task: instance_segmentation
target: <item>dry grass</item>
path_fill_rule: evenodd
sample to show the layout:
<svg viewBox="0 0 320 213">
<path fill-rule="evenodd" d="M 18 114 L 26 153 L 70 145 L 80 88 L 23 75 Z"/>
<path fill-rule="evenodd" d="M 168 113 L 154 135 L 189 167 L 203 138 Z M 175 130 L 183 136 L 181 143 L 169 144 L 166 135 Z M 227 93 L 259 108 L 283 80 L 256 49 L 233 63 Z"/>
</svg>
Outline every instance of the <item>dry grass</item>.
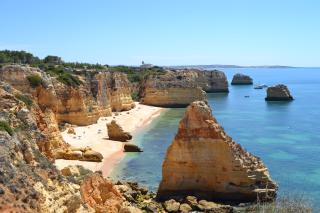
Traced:
<svg viewBox="0 0 320 213">
<path fill-rule="evenodd" d="M 302 195 L 300 194 L 296 194 L 294 195 L 288 195 L 277 198 L 277 201 L 273 203 L 258 203 L 258 204 L 254 206 L 254 212 L 261 213 L 312 213 L 313 211 L 311 202 Z"/>
</svg>

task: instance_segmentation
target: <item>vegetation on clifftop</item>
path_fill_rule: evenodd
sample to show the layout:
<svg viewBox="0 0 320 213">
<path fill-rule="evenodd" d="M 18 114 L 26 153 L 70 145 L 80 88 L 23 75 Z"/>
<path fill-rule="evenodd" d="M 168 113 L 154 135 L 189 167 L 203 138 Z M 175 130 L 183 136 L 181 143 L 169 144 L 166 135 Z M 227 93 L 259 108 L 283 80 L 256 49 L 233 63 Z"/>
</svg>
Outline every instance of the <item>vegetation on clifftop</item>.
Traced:
<svg viewBox="0 0 320 213">
<path fill-rule="evenodd" d="M 45 57 L 44 59 L 40 59 L 32 54 L 24 51 L 16 51 L 4 50 L 0 52 L 0 66 L 7 64 L 27 64 L 33 67 L 37 67 L 45 71 L 51 75 L 57 77 L 59 81 L 67 85 L 72 86 L 79 86 L 82 82 L 76 75 L 72 74 L 75 71 L 81 71 L 85 70 L 96 71 L 102 71 L 121 72 L 127 74 L 128 80 L 132 83 L 137 83 L 142 81 L 146 76 L 151 75 L 160 75 L 165 73 L 165 70 L 161 67 L 156 66 L 149 68 L 145 68 L 129 66 L 114 66 L 110 67 L 107 65 L 85 63 L 71 62 L 64 62 L 61 57 L 57 56 L 50 55 Z M 41 80 L 34 76 L 28 78 L 30 84 L 34 87 L 38 86 Z"/>
<path fill-rule="evenodd" d="M 27 79 L 32 87 L 34 87 L 34 88 L 41 85 L 42 84 L 42 80 L 41 76 L 34 74 L 35 75 L 31 75 L 27 76 Z"/>
<path fill-rule="evenodd" d="M 164 74 L 165 72 L 165 70 L 161 67 L 155 66 L 151 68 L 130 67 L 128 67 L 130 66 L 117 66 L 113 67 L 110 67 L 109 70 L 115 72 L 121 72 L 127 74 L 128 78 L 129 81 L 133 83 L 138 82 L 139 82 L 145 78 L 146 76 L 156 74 Z"/>
<path fill-rule="evenodd" d="M 66 69 L 62 66 L 51 66 L 47 68 L 46 71 L 48 73 L 52 76 L 56 76 L 57 78 L 60 82 L 70 86 L 76 87 L 82 84 L 82 82 L 79 78 L 78 76 L 74 75 L 70 72 L 65 70 Z"/>
</svg>

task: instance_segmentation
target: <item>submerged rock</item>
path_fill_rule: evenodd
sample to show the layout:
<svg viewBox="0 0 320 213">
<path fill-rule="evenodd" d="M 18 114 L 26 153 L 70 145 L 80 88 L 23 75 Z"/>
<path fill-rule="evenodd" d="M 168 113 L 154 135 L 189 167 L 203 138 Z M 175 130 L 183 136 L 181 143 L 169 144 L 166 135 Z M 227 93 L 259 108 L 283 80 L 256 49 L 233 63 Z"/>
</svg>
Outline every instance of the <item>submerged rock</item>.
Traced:
<svg viewBox="0 0 320 213">
<path fill-rule="evenodd" d="M 234 75 L 231 83 L 233 85 L 249 85 L 253 84 L 253 81 L 251 77 L 250 76 L 239 73 L 238 73 Z"/>
<path fill-rule="evenodd" d="M 182 120 L 180 121 L 178 131 L 173 142 L 168 149 L 163 163 L 162 172 L 162 179 L 158 191 L 157 198 L 161 200 L 166 200 L 175 197 L 184 197 L 188 195 L 193 195 L 200 199 L 204 199 L 220 201 L 231 201 L 244 202 L 255 201 L 258 197 L 260 201 L 262 200 L 271 200 L 275 198 L 276 194 L 277 186 L 270 177 L 268 170 L 260 159 L 247 152 L 238 144 L 231 139 L 224 131 L 213 116 L 210 107 L 204 102 L 199 101 L 193 103 L 188 107 Z"/>
<path fill-rule="evenodd" d="M 110 140 L 121 141 L 121 142 L 125 142 L 132 139 L 132 135 L 129 133 L 124 131 L 121 126 L 117 124 L 115 120 L 112 120 L 110 124 L 109 122 L 107 125 L 107 127 L 109 138 Z"/>
<path fill-rule="evenodd" d="M 269 87 L 268 86 L 267 93 L 267 97 L 264 99 L 267 101 L 289 101 L 293 100 L 293 97 L 291 95 L 289 90 L 287 86 L 282 84 L 281 84 L 273 86 Z"/>
</svg>

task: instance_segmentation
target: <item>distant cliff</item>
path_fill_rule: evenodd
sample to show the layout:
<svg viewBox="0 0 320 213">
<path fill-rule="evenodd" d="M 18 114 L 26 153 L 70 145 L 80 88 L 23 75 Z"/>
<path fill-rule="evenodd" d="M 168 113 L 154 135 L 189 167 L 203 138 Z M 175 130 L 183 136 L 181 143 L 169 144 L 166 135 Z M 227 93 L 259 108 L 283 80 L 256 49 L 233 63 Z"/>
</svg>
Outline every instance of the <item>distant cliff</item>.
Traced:
<svg viewBox="0 0 320 213">
<path fill-rule="evenodd" d="M 228 84 L 227 79 L 224 73 L 220 71 L 212 71 L 190 70 L 167 70 L 165 73 L 156 75 L 150 75 L 142 82 L 140 90 L 141 103 L 151 105 L 168 107 L 177 106 L 186 106 L 192 102 L 198 100 L 206 100 L 205 92 L 228 92 Z"/>
</svg>

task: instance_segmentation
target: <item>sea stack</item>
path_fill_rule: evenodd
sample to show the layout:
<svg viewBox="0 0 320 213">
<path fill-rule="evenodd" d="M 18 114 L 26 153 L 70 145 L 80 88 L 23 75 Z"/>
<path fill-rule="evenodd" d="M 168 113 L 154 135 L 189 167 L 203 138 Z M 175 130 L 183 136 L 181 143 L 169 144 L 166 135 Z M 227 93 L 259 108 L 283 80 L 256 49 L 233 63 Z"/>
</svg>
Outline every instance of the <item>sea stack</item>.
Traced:
<svg viewBox="0 0 320 213">
<path fill-rule="evenodd" d="M 233 85 L 252 85 L 253 83 L 253 81 L 251 77 L 250 76 L 239 73 L 238 73 L 234 75 L 231 83 Z"/>
<path fill-rule="evenodd" d="M 199 199 L 227 202 L 233 201 L 238 202 L 249 202 L 254 201 L 258 198 L 265 201 L 274 199 L 276 195 L 277 186 L 270 176 L 268 170 L 260 159 L 246 151 L 229 137 L 213 116 L 210 108 L 204 101 L 196 101 L 188 106 L 183 118 L 179 123 L 178 132 L 166 153 L 162 168 L 162 180 L 159 187 L 157 197 L 160 200 L 167 200 L 172 198 L 185 197 L 191 195 L 195 196 Z"/>
<path fill-rule="evenodd" d="M 267 101 L 289 101 L 293 100 L 293 97 L 291 95 L 289 90 L 287 86 L 282 84 L 278 84 L 280 85 L 271 86 L 273 87 L 268 87 L 267 92 L 267 97 L 264 99 Z"/>
</svg>

